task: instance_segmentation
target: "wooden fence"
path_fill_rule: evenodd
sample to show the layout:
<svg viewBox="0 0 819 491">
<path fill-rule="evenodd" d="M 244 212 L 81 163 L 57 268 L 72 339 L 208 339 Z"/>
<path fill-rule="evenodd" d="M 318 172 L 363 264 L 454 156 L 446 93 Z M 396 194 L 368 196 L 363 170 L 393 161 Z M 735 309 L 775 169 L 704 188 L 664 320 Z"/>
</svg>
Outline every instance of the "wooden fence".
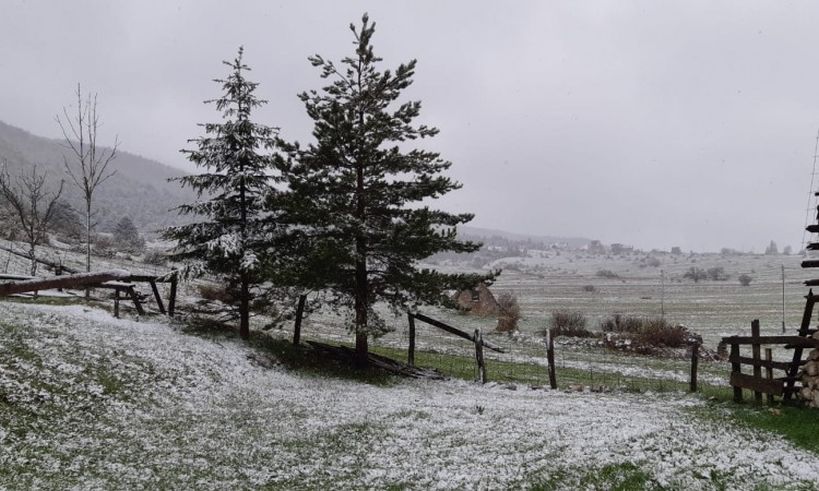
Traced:
<svg viewBox="0 0 819 491">
<path fill-rule="evenodd" d="M 777 395 L 786 397 L 798 390 L 794 385 L 797 380 L 799 366 L 805 363 L 800 356 L 792 361 L 784 362 L 773 360 L 772 348 L 766 348 L 764 359 L 762 355 L 762 346 L 769 345 L 780 345 L 787 349 L 801 350 L 805 348 L 819 348 L 819 341 L 809 337 L 799 336 L 761 336 L 759 321 L 754 319 L 751 326 L 751 336 L 732 336 L 723 338 L 722 342 L 730 347 L 729 361 L 731 365 L 730 385 L 733 387 L 734 401 L 739 402 L 743 401 L 743 389 L 753 391 L 755 402 L 763 403 L 763 394 L 767 395 L 767 403 L 772 403 Z M 751 357 L 741 356 L 740 346 L 751 346 Z M 749 365 L 753 368 L 751 374 L 742 372 L 742 365 Z M 780 370 L 785 372 L 784 376 L 774 377 L 774 370 Z"/>
</svg>

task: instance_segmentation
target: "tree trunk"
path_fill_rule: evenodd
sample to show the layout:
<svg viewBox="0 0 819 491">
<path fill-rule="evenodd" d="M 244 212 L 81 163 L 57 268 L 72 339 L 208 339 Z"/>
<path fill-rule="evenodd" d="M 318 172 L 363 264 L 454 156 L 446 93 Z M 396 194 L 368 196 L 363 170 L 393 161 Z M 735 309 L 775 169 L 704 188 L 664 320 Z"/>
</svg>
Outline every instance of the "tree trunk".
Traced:
<svg viewBox="0 0 819 491">
<path fill-rule="evenodd" d="M 29 255 L 31 263 L 30 268 L 30 276 L 36 276 L 37 266 L 35 246 L 34 243 L 30 244 Z"/>
<path fill-rule="evenodd" d="M 89 196 L 86 199 L 86 272 L 89 273 L 91 272 L 91 200 Z M 90 299 L 90 288 L 85 288 L 85 299 L 88 300 Z"/>
<path fill-rule="evenodd" d="M 107 281 L 126 280 L 130 275 L 129 271 L 117 270 L 90 274 L 86 273 L 73 275 L 19 281 L 5 282 L 0 283 L 0 297 L 17 293 L 21 293 L 56 288 L 78 288 L 88 285 L 103 283 Z"/>
<path fill-rule="evenodd" d="M 366 262 L 360 258 L 356 263 L 355 312 L 356 365 L 362 369 L 368 365 L 368 339 L 366 331 L 367 323 L 367 285 Z"/>
<path fill-rule="evenodd" d="M 241 338 L 247 340 L 249 337 L 249 305 L 250 301 L 249 286 L 249 281 L 246 275 L 243 273 L 241 280 L 240 305 L 240 326 L 239 333 Z"/>
<path fill-rule="evenodd" d="M 366 218 L 366 210 L 364 176 L 364 165 L 362 161 L 362 152 L 356 156 L 356 217 L 359 221 L 359 225 L 362 229 L 358 231 L 356 238 L 355 285 L 355 293 L 356 365 L 360 368 L 365 368 L 368 364 L 368 339 L 366 330 L 368 321 L 368 299 L 367 246 L 365 233 L 363 229 Z M 363 131 L 364 121 L 364 110 L 359 107 L 358 114 L 359 131 Z M 358 74 L 358 88 L 360 93 L 362 89 L 361 70 L 361 61 L 359 57 Z"/>
</svg>

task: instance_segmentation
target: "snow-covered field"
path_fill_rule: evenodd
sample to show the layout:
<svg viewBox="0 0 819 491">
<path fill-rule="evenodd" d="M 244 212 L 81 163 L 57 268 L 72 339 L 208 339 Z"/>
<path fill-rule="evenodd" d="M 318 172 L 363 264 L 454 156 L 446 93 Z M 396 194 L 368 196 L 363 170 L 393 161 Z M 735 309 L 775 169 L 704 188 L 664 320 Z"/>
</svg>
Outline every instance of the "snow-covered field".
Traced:
<svg viewBox="0 0 819 491">
<path fill-rule="evenodd" d="M 620 482 L 647 487 L 752 489 L 758 487 L 816 489 L 819 482 L 819 459 L 774 436 L 697 417 L 701 399 L 685 395 L 569 393 L 457 382 L 397 381 L 387 386 L 291 373 L 270 361 L 267 355 L 234 340 L 202 338 L 181 333 L 177 327 L 154 321 L 115 320 L 103 311 L 80 306 L 63 307 L 0 302 L 0 488 L 121 488 L 208 489 L 276 488 L 345 489 L 360 488 L 464 489 L 531 488 L 548 489 L 609 488 Z"/>
</svg>

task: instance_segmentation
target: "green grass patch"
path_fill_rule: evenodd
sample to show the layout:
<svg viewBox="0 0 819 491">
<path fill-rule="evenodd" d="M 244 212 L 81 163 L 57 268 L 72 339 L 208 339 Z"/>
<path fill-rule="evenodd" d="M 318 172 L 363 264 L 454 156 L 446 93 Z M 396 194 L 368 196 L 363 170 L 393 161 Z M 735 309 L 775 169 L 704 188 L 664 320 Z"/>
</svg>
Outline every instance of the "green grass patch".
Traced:
<svg viewBox="0 0 819 491">
<path fill-rule="evenodd" d="M 689 390 L 689 383 L 656 378 L 628 376 L 616 373 L 556 367 L 557 388 L 565 389 L 574 384 L 597 388 L 601 387 L 628 392 L 684 392 Z M 486 359 L 487 376 L 490 381 L 534 385 L 548 385 L 548 375 L 547 368 L 539 364 Z M 436 369 L 447 376 L 468 380 L 476 380 L 477 372 L 475 358 L 431 351 L 417 351 L 415 355 L 416 366 Z M 706 397 L 712 397 L 722 400 L 730 400 L 731 396 L 730 388 L 705 384 L 700 384 L 698 388 L 699 393 Z M 396 348 L 379 346 L 370 348 L 372 352 L 398 360 L 406 360 L 406 351 Z"/>
<path fill-rule="evenodd" d="M 750 407 L 738 405 L 732 408 L 734 418 L 747 426 L 776 433 L 800 448 L 819 454 L 819 410 L 810 408 L 802 407 L 783 406 L 774 408 Z"/>
</svg>

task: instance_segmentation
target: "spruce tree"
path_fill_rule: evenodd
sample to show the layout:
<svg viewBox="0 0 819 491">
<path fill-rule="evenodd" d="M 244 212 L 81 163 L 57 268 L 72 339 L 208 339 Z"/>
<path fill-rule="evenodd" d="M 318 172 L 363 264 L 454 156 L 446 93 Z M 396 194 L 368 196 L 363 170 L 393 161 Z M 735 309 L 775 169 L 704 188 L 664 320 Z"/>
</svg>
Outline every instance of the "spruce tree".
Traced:
<svg viewBox="0 0 819 491">
<path fill-rule="evenodd" d="M 376 26 L 364 14 L 360 28 L 350 25 L 354 38 L 355 53 L 336 64 L 317 55 L 309 58 L 312 65 L 321 69 L 321 77 L 331 82 L 321 90 L 305 92 L 299 96 L 314 124 L 313 134 L 315 142 L 305 146 L 280 142 L 287 155 L 284 174 L 291 190 L 286 198 L 287 216 L 295 226 L 290 228 L 290 244 L 301 261 L 292 261 L 298 282 L 313 288 L 323 288 L 336 294 L 337 304 L 352 309 L 358 364 L 367 364 L 368 336 L 385 331 L 385 323 L 373 309 L 374 302 L 387 302 L 397 312 L 422 304 L 440 304 L 446 301 L 445 290 L 473 285 L 493 275 L 452 275 L 417 267 L 420 260 L 441 251 L 473 252 L 481 245 L 456 239 L 456 226 L 472 219 L 472 214 L 454 214 L 429 208 L 424 203 L 459 188 L 460 184 L 441 174 L 452 165 L 437 153 L 410 147 L 412 142 L 435 136 L 438 129 L 412 123 L 420 114 L 420 101 L 399 102 L 402 92 L 412 83 L 416 60 L 401 65 L 394 71 L 378 69 L 381 58 L 375 55 L 371 41 Z"/>
<path fill-rule="evenodd" d="M 236 291 L 240 321 L 240 336 L 246 339 L 249 335 L 249 313 L 252 297 L 251 288 L 261 281 L 259 273 L 263 254 L 267 246 L 265 237 L 264 196 L 271 191 L 271 152 L 274 147 L 277 129 L 254 122 L 251 118 L 254 109 L 266 103 L 254 94 L 258 84 L 247 79 L 245 74 L 251 69 L 242 62 L 243 51 L 240 47 L 237 57 L 231 62 L 222 62 L 231 68 L 227 78 L 215 80 L 222 86 L 222 96 L 204 103 L 213 104 L 222 116 L 222 122 L 201 124 L 207 136 L 188 141 L 197 144 L 195 150 L 182 150 L 191 162 L 205 169 L 205 173 L 174 178 L 184 187 L 188 186 L 198 193 L 197 202 L 179 207 L 179 213 L 199 217 L 198 221 L 166 230 L 165 237 L 178 241 L 171 258 L 184 261 L 188 275 L 209 274 L 225 279 L 229 290 Z"/>
<path fill-rule="evenodd" d="M 117 223 L 113 230 L 113 240 L 118 248 L 129 251 L 133 251 L 143 249 L 145 244 L 144 240 L 140 235 L 138 230 L 129 217 L 125 216 Z"/>
</svg>

